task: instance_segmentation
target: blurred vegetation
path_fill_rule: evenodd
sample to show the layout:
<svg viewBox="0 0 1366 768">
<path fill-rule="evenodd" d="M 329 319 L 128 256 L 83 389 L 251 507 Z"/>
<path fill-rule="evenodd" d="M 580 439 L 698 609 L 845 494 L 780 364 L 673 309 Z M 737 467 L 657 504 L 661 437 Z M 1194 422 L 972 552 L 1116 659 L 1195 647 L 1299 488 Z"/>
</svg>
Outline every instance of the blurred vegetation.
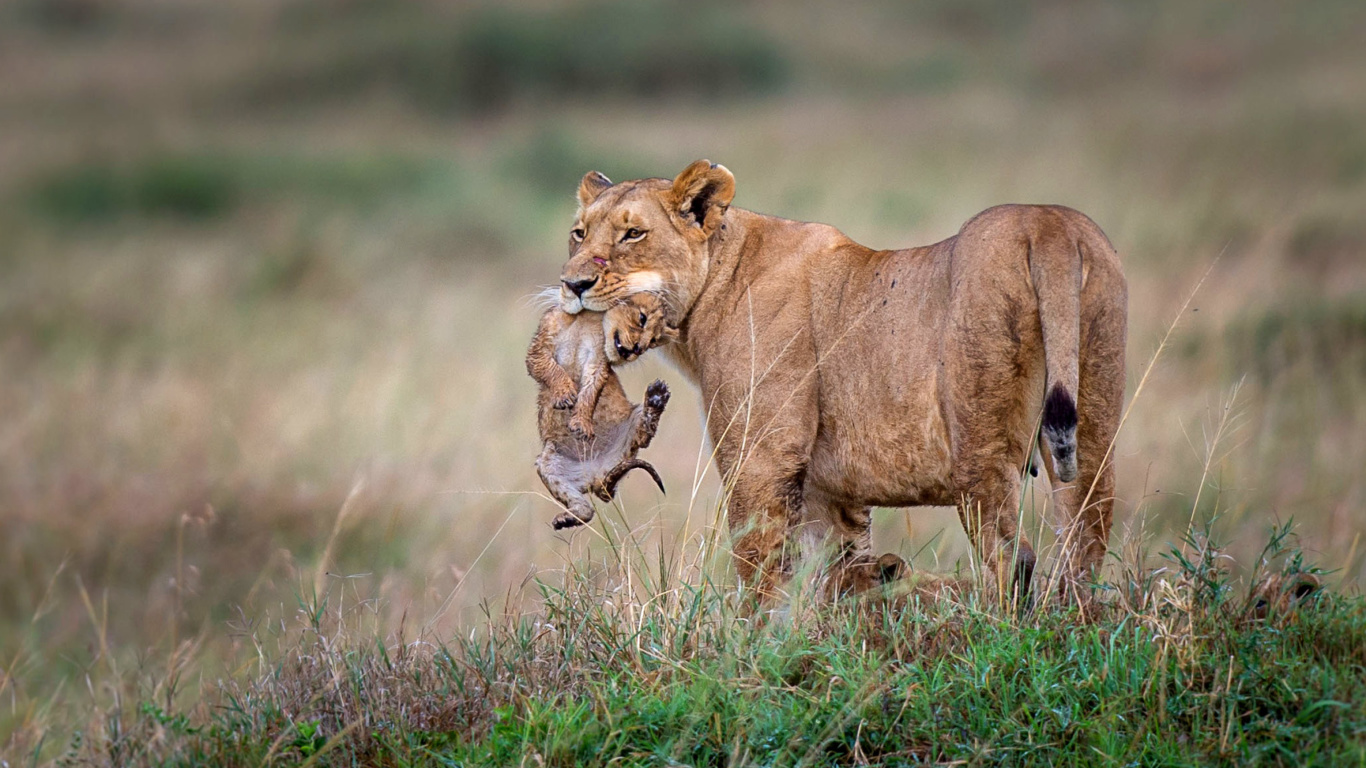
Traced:
<svg viewBox="0 0 1366 768">
<path fill-rule="evenodd" d="M 235 205 L 240 194 L 239 182 L 223 165 L 200 158 L 181 158 L 170 160 L 159 160 L 124 173 L 106 164 L 85 165 L 57 174 L 41 182 L 33 192 L 34 201 L 46 212 L 61 218 L 74 221 L 112 218 L 129 213 L 150 214 L 173 214 L 193 218 L 206 218 L 224 213 Z"/>
<path fill-rule="evenodd" d="M 371 157 L 309 158 L 305 157 L 233 156 L 225 154 L 183 154 L 154 156 L 120 163 L 103 161 L 85 162 L 50 172 L 33 182 L 26 196 L 38 211 L 66 223 L 107 222 L 130 216 L 165 216 L 190 220 L 212 219 L 228 214 L 247 201 L 293 196 L 322 198 L 355 206 L 375 206 L 389 195 L 409 191 L 451 176 L 451 170 L 429 161 L 394 157 Z"/>
<path fill-rule="evenodd" d="M 1230 357 L 1229 365 L 1235 370 L 1251 372 L 1266 383 L 1285 371 L 1305 364 L 1323 376 L 1339 371 L 1355 376 L 1366 386 L 1366 297 L 1353 297 L 1332 302 L 1307 296 L 1303 302 L 1292 306 L 1266 310 L 1253 317 L 1232 322 L 1225 331 L 1225 348 Z"/>
<path fill-rule="evenodd" d="M 1354 295 L 1330 299 L 1316 295 L 1303 295 L 1282 303 L 1249 309 L 1231 318 L 1218 334 L 1197 330 L 1184 335 L 1178 350 L 1188 361 L 1217 360 L 1228 375 L 1248 374 L 1259 384 L 1267 386 L 1289 375 L 1307 377 L 1324 381 L 1337 379 L 1366 384 L 1366 297 Z"/>
<path fill-rule="evenodd" d="M 618 180 L 658 176 L 661 172 L 645 159 L 624 151 L 609 151 L 593 146 L 582 137 L 562 128 L 549 128 L 541 127 L 525 145 L 510 153 L 501 167 L 536 191 L 557 198 L 563 198 L 566 190 L 576 190 L 587 169 L 593 170 L 602 167 L 610 170 L 609 178 Z"/>
<path fill-rule="evenodd" d="M 355 14 L 365 19 L 351 29 L 340 29 L 331 54 L 312 59 L 284 55 L 252 90 L 252 97 L 268 103 L 350 97 L 381 85 L 431 110 L 477 113 L 508 107 L 513 101 L 555 101 L 595 103 L 605 99 L 657 102 L 675 98 L 735 97 L 774 92 L 787 82 L 790 70 L 781 50 L 760 28 L 739 21 L 726 4 L 712 0 L 684 5 L 654 0 L 631 2 L 612 0 L 533 10 L 491 4 L 454 19 L 431 18 L 413 3 L 360 5 Z M 307 30 L 331 13 L 327 3 L 295 6 L 281 19 L 286 28 Z"/>
</svg>

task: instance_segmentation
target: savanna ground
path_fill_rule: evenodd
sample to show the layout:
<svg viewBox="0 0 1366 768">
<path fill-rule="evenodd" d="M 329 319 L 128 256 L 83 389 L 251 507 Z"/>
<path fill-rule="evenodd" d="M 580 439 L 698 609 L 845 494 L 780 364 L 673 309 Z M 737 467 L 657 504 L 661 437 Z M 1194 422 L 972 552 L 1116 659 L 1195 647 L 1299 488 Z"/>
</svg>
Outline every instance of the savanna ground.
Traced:
<svg viewBox="0 0 1366 768">
<path fill-rule="evenodd" d="M 2 764 L 658 764 L 1359 764 L 1366 761 L 1366 608 L 1362 605 L 1366 480 L 1366 14 L 1357 2 L 1121 3 L 874 2 L 799 10 L 784 3 L 479 6 L 351 1 L 28 0 L 0 5 L 0 752 Z M 557 537 L 535 473 L 534 390 L 520 359 L 538 313 L 531 296 L 556 279 L 580 174 L 670 175 L 700 156 L 729 166 L 744 208 L 835 224 L 865 244 L 887 247 L 940 240 L 981 208 L 1008 201 L 1066 203 L 1095 217 L 1118 247 L 1130 278 L 1130 414 L 1116 449 L 1121 497 L 1099 619 L 1086 625 L 1061 607 L 1003 611 L 967 593 L 941 599 L 793 606 L 784 621 L 752 622 L 739 603 L 718 522 L 723 496 L 702 441 L 696 397 L 675 372 L 650 359 L 623 372 L 633 397 L 658 375 L 676 391 L 649 456 L 671 489 L 665 498 L 637 479 L 591 530 Z M 878 512 L 876 543 L 933 572 L 970 571 L 965 538 L 951 509 Z M 1249 597 L 1259 576 L 1318 568 L 1326 590 L 1298 605 Z M 1054 524 L 1041 483 L 1022 501 L 1027 527 L 1046 551 Z M 1179 320 L 1157 364 L 1147 365 L 1173 319 Z"/>
</svg>

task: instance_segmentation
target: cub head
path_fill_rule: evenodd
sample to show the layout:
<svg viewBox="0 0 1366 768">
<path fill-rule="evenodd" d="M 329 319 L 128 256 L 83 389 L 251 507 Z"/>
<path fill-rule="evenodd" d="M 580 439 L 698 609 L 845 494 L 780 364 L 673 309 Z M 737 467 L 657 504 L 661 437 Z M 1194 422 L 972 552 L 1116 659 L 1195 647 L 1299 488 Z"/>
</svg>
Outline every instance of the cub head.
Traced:
<svg viewBox="0 0 1366 768">
<path fill-rule="evenodd" d="M 1249 598 L 1246 612 L 1249 617 L 1256 619 L 1264 619 L 1276 614 L 1285 614 L 1306 602 L 1323 588 L 1323 581 L 1317 574 L 1306 572 L 1294 572 L 1290 573 L 1273 573 L 1262 579 L 1254 588 Z"/>
<path fill-rule="evenodd" d="M 609 362 L 614 365 L 631 361 L 653 347 L 677 339 L 677 330 L 668 324 L 665 318 L 663 301 L 658 295 L 651 293 L 635 293 L 610 308 L 604 315 L 603 325 L 606 354 Z"/>
<path fill-rule="evenodd" d="M 723 219 L 735 193 L 734 176 L 724 167 L 700 159 L 683 170 L 675 179 L 643 179 L 614 184 L 601 173 L 591 172 L 583 177 L 578 191 L 579 207 L 569 238 L 569 258 L 561 273 L 560 307 L 571 315 L 583 310 L 606 311 L 629 295 L 652 291 L 663 297 L 669 321 L 677 324 L 692 306 L 707 276 L 710 238 L 722 227 Z"/>
</svg>

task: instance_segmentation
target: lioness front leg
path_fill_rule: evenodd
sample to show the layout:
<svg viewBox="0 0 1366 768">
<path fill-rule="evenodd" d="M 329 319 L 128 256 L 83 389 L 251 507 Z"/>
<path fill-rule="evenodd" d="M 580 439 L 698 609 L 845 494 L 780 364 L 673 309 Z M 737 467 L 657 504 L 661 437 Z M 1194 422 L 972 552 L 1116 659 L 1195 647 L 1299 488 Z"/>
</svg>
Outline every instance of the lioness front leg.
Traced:
<svg viewBox="0 0 1366 768">
<path fill-rule="evenodd" d="M 727 521 L 732 537 L 732 553 L 740 581 L 751 586 L 762 603 L 769 603 L 784 595 L 783 588 L 790 565 L 785 551 L 792 521 L 798 516 L 791 507 L 795 497 L 787 485 L 793 481 L 762 477 L 740 477 L 732 488 L 727 504 Z"/>
<path fill-rule="evenodd" d="M 727 522 L 732 536 L 732 551 L 739 579 L 753 587 L 761 602 L 768 603 L 783 596 L 791 566 L 789 548 L 798 545 L 793 539 L 797 522 L 803 518 L 805 466 L 809 460 L 809 445 L 805 442 L 784 447 L 779 438 L 793 434 L 775 429 L 759 437 L 741 461 L 731 464 L 729 453 L 721 452 L 717 455 L 734 468 L 728 476 Z"/>
</svg>

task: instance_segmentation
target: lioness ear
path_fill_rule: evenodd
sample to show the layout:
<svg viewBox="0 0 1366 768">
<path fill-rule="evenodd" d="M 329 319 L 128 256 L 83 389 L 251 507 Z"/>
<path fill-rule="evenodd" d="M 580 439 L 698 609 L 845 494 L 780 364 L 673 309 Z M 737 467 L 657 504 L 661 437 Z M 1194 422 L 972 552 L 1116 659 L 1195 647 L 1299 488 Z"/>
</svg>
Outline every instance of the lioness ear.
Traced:
<svg viewBox="0 0 1366 768">
<path fill-rule="evenodd" d="M 686 222 L 697 225 L 709 236 L 715 231 L 731 202 L 735 191 L 735 180 L 730 171 L 723 166 L 711 163 L 706 160 L 698 160 L 682 171 L 674 180 L 669 196 L 670 208 Z"/>
<path fill-rule="evenodd" d="M 598 171 L 591 171 L 582 178 L 577 195 L 581 206 L 586 207 L 592 203 L 601 193 L 613 185 L 610 179 Z"/>
</svg>

